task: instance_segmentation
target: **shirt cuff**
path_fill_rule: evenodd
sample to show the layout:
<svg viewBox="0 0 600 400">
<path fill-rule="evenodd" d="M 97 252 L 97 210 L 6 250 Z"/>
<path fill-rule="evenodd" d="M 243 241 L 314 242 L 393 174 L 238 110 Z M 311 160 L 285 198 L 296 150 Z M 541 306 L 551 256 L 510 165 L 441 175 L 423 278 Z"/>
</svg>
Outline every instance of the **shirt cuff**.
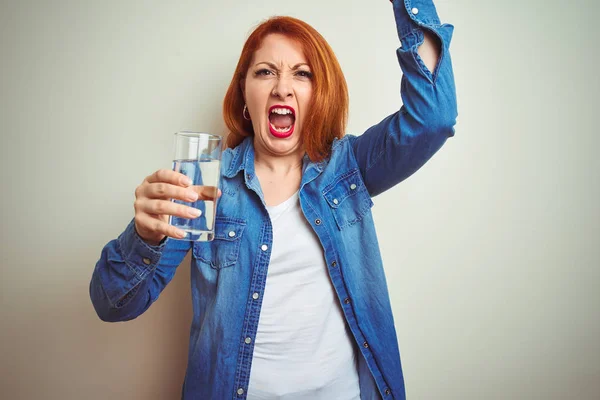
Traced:
<svg viewBox="0 0 600 400">
<path fill-rule="evenodd" d="M 130 266 L 136 273 L 141 280 L 151 271 L 154 270 L 159 263 L 166 240 L 163 240 L 159 245 L 155 246 L 146 243 L 138 234 L 133 219 L 122 234 L 118 237 L 118 241 L 122 257 L 126 264 Z"/>
<path fill-rule="evenodd" d="M 421 26 L 429 26 L 427 27 L 438 26 L 441 24 L 434 4 L 432 0 L 392 0 L 398 33 L 400 40 L 417 30 Z"/>
</svg>

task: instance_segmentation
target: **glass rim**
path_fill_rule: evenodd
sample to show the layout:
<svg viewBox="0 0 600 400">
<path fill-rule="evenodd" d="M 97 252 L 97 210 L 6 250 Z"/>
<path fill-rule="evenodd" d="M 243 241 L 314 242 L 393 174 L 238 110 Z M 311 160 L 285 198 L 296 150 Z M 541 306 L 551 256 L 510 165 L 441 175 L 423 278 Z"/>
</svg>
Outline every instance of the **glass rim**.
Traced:
<svg viewBox="0 0 600 400">
<path fill-rule="evenodd" d="M 195 138 L 206 138 L 210 140 L 222 140 L 223 138 L 222 136 L 214 134 L 204 132 L 188 131 L 179 131 L 174 133 L 174 136 L 178 137 Z"/>
</svg>

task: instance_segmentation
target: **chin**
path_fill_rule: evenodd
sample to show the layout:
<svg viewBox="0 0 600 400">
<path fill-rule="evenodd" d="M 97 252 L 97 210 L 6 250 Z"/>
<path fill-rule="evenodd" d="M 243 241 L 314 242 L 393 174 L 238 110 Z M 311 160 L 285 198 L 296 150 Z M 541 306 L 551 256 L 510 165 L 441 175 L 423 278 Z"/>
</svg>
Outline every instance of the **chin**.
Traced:
<svg viewBox="0 0 600 400">
<path fill-rule="evenodd" d="M 263 143 L 269 151 L 274 153 L 283 155 L 291 153 L 298 151 L 301 145 L 300 144 L 296 134 L 289 135 L 285 137 L 279 137 L 273 134 L 269 131 L 262 134 L 262 139 Z"/>
</svg>

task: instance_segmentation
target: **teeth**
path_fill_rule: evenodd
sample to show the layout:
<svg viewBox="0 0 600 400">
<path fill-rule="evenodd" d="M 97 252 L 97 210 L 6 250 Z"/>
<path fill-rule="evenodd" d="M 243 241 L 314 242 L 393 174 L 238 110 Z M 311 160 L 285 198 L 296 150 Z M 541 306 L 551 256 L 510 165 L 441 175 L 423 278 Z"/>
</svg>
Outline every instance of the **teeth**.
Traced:
<svg viewBox="0 0 600 400">
<path fill-rule="evenodd" d="M 272 124 L 270 124 L 272 128 L 276 131 L 280 133 L 285 133 L 290 131 L 292 127 L 293 126 L 291 126 L 284 128 L 278 128 L 276 127 Z"/>
<path fill-rule="evenodd" d="M 275 108 L 271 110 L 271 113 L 281 114 L 280 115 L 292 114 L 292 112 L 290 109 L 284 108 Z"/>
</svg>

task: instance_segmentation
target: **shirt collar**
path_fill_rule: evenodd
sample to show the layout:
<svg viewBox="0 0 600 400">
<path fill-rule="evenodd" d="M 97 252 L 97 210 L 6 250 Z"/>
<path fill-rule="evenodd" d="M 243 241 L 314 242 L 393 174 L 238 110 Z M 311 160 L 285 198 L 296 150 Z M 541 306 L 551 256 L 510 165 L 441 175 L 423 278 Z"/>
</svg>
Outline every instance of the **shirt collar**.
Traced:
<svg viewBox="0 0 600 400">
<path fill-rule="evenodd" d="M 231 150 L 231 160 L 227 169 L 224 173 L 224 176 L 231 179 L 241 171 L 246 170 L 249 166 L 253 171 L 254 167 L 254 158 L 253 137 L 246 137 L 239 145 Z"/>
<path fill-rule="evenodd" d="M 255 155 L 253 143 L 253 137 L 246 137 L 240 145 L 231 150 L 231 160 L 227 169 L 224 173 L 224 176 L 228 178 L 232 178 L 237 175 L 240 171 L 244 171 L 248 175 L 254 175 L 254 157 Z M 305 172 L 311 169 L 315 169 L 319 174 L 323 170 L 328 160 L 324 160 L 320 162 L 312 162 L 306 153 L 303 159 L 303 170 Z"/>
</svg>

